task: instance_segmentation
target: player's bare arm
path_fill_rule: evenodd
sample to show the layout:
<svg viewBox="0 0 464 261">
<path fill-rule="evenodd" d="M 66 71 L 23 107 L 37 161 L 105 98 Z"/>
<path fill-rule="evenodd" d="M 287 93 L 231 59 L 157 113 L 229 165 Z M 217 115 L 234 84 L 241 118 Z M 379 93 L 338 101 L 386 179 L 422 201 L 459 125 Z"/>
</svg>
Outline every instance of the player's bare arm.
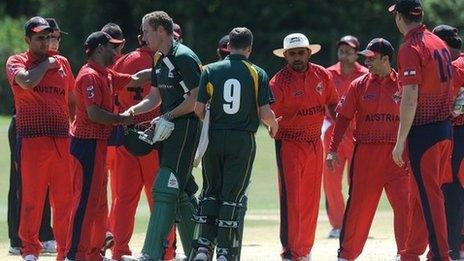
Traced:
<svg viewBox="0 0 464 261">
<path fill-rule="evenodd" d="M 152 70 L 150 67 L 149 69 L 145 69 L 138 72 L 133 75 L 132 76 L 132 80 L 125 86 L 128 87 L 136 87 L 141 86 L 151 80 Z"/>
<path fill-rule="evenodd" d="M 76 104 L 76 100 L 75 95 L 73 91 L 69 91 L 68 94 L 68 100 L 69 118 L 70 122 L 74 121 L 75 117 Z"/>
<path fill-rule="evenodd" d="M 159 106 L 161 103 L 161 98 L 160 94 L 159 89 L 152 87 L 150 92 L 142 101 L 126 110 L 122 115 L 130 115 L 128 114 L 138 115 L 152 110 Z"/>
<path fill-rule="evenodd" d="M 271 108 L 269 104 L 267 104 L 260 107 L 259 108 L 259 113 L 260 119 L 268 128 L 270 136 L 274 138 L 277 133 L 278 129 L 278 122 L 281 118 L 276 119 L 275 115 Z"/>
<path fill-rule="evenodd" d="M 178 106 L 169 112 L 170 115 L 173 119 L 189 113 L 193 112 L 195 107 L 195 103 L 197 99 L 198 93 L 198 87 L 195 88 L 191 90 L 190 91 L 190 95 L 188 95 L 186 99 Z"/>
<path fill-rule="evenodd" d="M 200 102 L 197 101 L 195 105 L 194 111 L 198 118 L 202 120 L 204 119 L 205 115 L 205 111 L 206 105 L 204 103 Z"/>
<path fill-rule="evenodd" d="M 133 123 L 133 116 L 131 115 L 115 114 L 105 110 L 101 108 L 96 105 L 91 105 L 87 107 L 87 114 L 90 120 L 96 123 L 98 123 L 106 125 L 119 124 L 123 124 L 127 125 Z"/>
<path fill-rule="evenodd" d="M 51 69 L 58 68 L 60 67 L 60 65 L 56 60 L 56 59 L 52 57 L 48 57 L 47 59 L 42 62 L 36 67 L 32 69 L 28 70 L 19 71 L 15 78 L 15 80 L 18 84 L 20 86 L 24 89 L 31 89 L 35 87 L 42 79 L 46 72 Z"/>
<path fill-rule="evenodd" d="M 418 87 L 417 83 L 412 85 L 404 85 L 403 87 L 401 104 L 400 105 L 400 121 L 399 128 L 396 145 L 392 153 L 393 159 L 395 163 L 399 166 L 403 166 L 404 162 L 402 156 L 404 149 L 405 144 L 407 137 L 412 125 L 415 115 L 417 106 L 418 94 Z"/>
</svg>

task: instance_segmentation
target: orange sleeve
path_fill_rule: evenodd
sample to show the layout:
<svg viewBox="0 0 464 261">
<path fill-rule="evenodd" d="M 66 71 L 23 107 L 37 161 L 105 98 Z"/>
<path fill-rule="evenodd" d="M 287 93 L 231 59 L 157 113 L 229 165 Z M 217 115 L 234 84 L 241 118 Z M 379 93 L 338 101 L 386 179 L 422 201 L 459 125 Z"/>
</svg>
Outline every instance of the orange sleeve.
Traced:
<svg viewBox="0 0 464 261">
<path fill-rule="evenodd" d="M 100 107 L 102 103 L 103 98 L 102 95 L 101 85 L 98 81 L 96 76 L 91 74 L 86 74 L 88 75 L 85 75 L 81 78 L 79 86 L 76 88 L 81 88 L 81 90 L 83 98 L 83 102 L 86 108 L 92 105 L 96 105 Z"/>
<path fill-rule="evenodd" d="M 398 54 L 398 67 L 399 71 L 398 74 L 401 86 L 402 85 L 422 84 L 422 71 L 420 53 L 412 47 L 407 45 L 401 47 Z"/>
<path fill-rule="evenodd" d="M 329 105 L 333 104 L 337 104 L 339 100 L 339 95 L 336 88 L 333 80 L 332 79 L 332 75 L 331 73 L 327 71 L 327 77 L 325 81 L 327 95 L 326 98 L 326 104 Z"/>
<path fill-rule="evenodd" d="M 109 70 L 112 75 L 113 91 L 118 91 L 124 88 L 132 79 L 132 75 L 130 74 L 120 73 L 113 70 Z"/>
<path fill-rule="evenodd" d="M 281 89 L 279 88 L 277 78 L 275 75 L 270 81 L 269 84 L 270 89 L 273 95 L 274 101 L 271 105 L 271 109 L 273 110 L 277 117 L 279 117 L 282 113 L 281 108 L 282 110 L 281 105 L 282 105 L 284 96 Z"/>
<path fill-rule="evenodd" d="M 357 88 L 355 83 L 351 83 L 349 88 L 347 92 L 344 97 L 341 98 L 339 103 L 336 109 L 337 113 L 350 120 L 353 119 L 357 110 Z"/>
<path fill-rule="evenodd" d="M 6 73 L 8 81 L 10 85 L 14 85 L 16 75 L 21 71 L 26 69 L 25 61 L 18 55 L 14 55 L 10 57 L 9 57 L 6 63 Z"/>
</svg>

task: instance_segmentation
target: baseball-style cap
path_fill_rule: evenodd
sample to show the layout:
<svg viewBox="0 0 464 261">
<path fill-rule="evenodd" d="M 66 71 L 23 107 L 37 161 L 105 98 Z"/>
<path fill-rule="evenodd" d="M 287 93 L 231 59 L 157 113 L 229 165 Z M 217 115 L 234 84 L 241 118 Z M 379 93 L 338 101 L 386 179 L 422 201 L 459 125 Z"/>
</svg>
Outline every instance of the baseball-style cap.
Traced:
<svg viewBox="0 0 464 261">
<path fill-rule="evenodd" d="M 180 38 L 182 38 L 182 30 L 179 24 L 175 23 L 173 23 L 173 35 L 176 40 Z"/>
<path fill-rule="evenodd" d="M 24 29 L 25 27 L 25 33 L 27 34 L 32 32 L 33 33 L 38 33 L 44 30 L 49 30 L 51 31 L 52 29 L 47 21 L 43 18 L 39 16 L 37 16 L 30 18 L 25 24 Z"/>
<path fill-rule="evenodd" d="M 219 41 L 218 44 L 218 48 L 220 51 L 229 52 L 231 51 L 228 48 L 229 39 L 229 35 L 227 35 L 223 36 Z"/>
<path fill-rule="evenodd" d="M 420 0 L 397 0 L 395 4 L 391 5 L 388 9 L 389 12 L 398 12 L 402 14 L 413 16 L 422 16 L 423 14 L 422 4 Z"/>
<path fill-rule="evenodd" d="M 284 52 L 290 49 L 301 48 L 306 48 L 310 50 L 311 54 L 315 54 L 321 50 L 321 45 L 317 44 L 309 44 L 309 40 L 308 39 L 304 34 L 298 33 L 293 33 L 286 36 L 283 41 L 283 48 L 273 50 L 273 54 L 275 55 L 282 58 L 284 57 Z"/>
<path fill-rule="evenodd" d="M 358 51 L 360 44 L 357 38 L 351 35 L 345 35 L 347 36 L 343 36 L 337 43 L 337 47 L 338 47 L 342 44 L 346 44 L 351 47 Z"/>
<path fill-rule="evenodd" d="M 357 53 L 366 57 L 371 57 L 375 56 L 375 53 L 378 53 L 382 55 L 386 55 L 390 57 L 390 59 L 392 58 L 394 51 L 394 49 L 390 42 L 383 38 L 374 38 L 374 39 L 370 41 L 365 50 L 359 52 Z"/>
<path fill-rule="evenodd" d="M 61 34 L 69 35 L 67 34 L 69 33 L 60 30 L 60 28 L 56 20 L 57 19 L 51 18 L 45 18 L 45 19 L 48 23 L 51 29 L 53 29 L 53 31 L 57 31 Z"/>
<path fill-rule="evenodd" d="M 124 40 L 118 40 L 113 38 L 108 34 L 104 32 L 100 31 L 98 31 L 90 34 L 87 38 L 84 44 L 84 46 L 86 53 L 88 53 L 93 50 L 97 48 L 98 46 L 103 45 L 107 43 L 120 44 L 124 42 Z"/>
<path fill-rule="evenodd" d="M 457 49 L 461 49 L 462 45 L 462 40 L 460 36 L 458 34 L 458 29 L 448 25 L 439 25 L 434 28 L 432 32 L 440 38 L 445 42 L 451 47 Z"/>
</svg>

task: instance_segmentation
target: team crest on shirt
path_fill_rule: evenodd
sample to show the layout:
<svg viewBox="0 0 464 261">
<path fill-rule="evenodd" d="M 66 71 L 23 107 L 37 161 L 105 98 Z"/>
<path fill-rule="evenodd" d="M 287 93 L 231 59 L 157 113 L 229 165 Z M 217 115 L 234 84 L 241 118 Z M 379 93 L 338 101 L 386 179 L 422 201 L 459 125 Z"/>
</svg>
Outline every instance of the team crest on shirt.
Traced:
<svg viewBox="0 0 464 261">
<path fill-rule="evenodd" d="M 66 76 L 66 74 L 63 68 L 64 67 L 60 67 L 59 71 L 58 69 L 58 74 L 63 78 L 67 77 Z"/>
<path fill-rule="evenodd" d="M 91 99 L 93 98 L 95 94 L 94 90 L 94 86 L 90 85 L 92 86 L 89 86 L 86 88 L 87 96 L 90 100 Z"/>
<path fill-rule="evenodd" d="M 339 106 L 343 105 L 344 101 L 345 103 L 346 97 L 345 95 L 341 97 L 338 103 L 338 107 Z"/>
<path fill-rule="evenodd" d="M 415 76 L 416 74 L 416 70 L 414 69 L 406 69 L 404 72 L 404 76 L 408 77 Z"/>
<path fill-rule="evenodd" d="M 401 93 L 398 91 L 392 95 L 392 98 L 395 103 L 398 104 L 401 102 Z"/>
<path fill-rule="evenodd" d="M 321 96 L 324 89 L 324 86 L 322 82 L 320 82 L 316 85 L 315 89 Z"/>
</svg>

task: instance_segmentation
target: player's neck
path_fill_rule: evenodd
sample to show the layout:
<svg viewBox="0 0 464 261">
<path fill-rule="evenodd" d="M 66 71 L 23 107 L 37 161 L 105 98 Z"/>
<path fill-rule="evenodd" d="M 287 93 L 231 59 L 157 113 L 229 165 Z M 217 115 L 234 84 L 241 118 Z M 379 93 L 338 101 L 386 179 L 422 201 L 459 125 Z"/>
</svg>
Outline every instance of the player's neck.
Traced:
<svg viewBox="0 0 464 261">
<path fill-rule="evenodd" d="M 403 35 L 405 36 L 412 30 L 416 28 L 422 24 L 420 23 L 413 23 L 409 24 L 404 24 Z"/>
<path fill-rule="evenodd" d="M 230 55 L 238 55 L 245 56 L 247 59 L 249 55 L 249 52 L 245 50 L 236 50 L 232 49 L 230 53 Z"/>
<path fill-rule="evenodd" d="M 391 66 L 386 66 L 380 70 L 379 71 L 377 75 L 382 78 L 387 77 L 389 75 L 390 75 L 392 68 L 391 70 Z"/>
<path fill-rule="evenodd" d="M 172 37 L 168 37 L 166 40 L 161 43 L 159 50 L 160 51 L 165 55 L 169 53 L 170 50 L 174 43 L 174 39 Z"/>
<path fill-rule="evenodd" d="M 344 63 L 342 62 L 340 63 L 341 67 L 341 71 L 343 75 L 350 75 L 355 69 L 355 63 Z"/>
</svg>

